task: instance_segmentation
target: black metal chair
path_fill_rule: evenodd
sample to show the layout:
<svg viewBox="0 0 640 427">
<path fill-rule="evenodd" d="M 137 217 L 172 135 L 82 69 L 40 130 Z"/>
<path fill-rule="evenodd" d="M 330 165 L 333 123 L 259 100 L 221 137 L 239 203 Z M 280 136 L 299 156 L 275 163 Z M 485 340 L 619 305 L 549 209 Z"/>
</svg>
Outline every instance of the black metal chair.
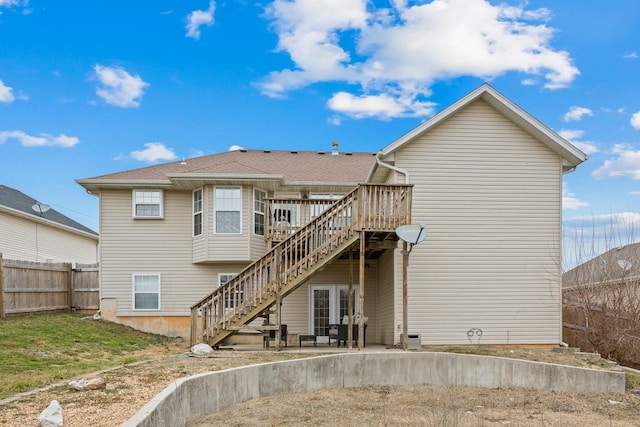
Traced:
<svg viewBox="0 0 640 427">
<path fill-rule="evenodd" d="M 344 324 L 339 324 L 341 325 L 337 325 L 338 331 L 337 342 L 337 346 L 340 346 L 341 341 L 346 345 L 348 338 L 348 325 Z M 358 339 L 358 330 L 359 332 L 358 324 L 353 323 L 352 328 L 353 326 L 352 333 L 352 338 L 354 343 L 357 343 Z M 366 346 L 366 332 L 367 324 L 365 324 L 364 329 L 363 346 L 367 347 Z"/>
<path fill-rule="evenodd" d="M 332 339 L 337 342 L 339 343 L 338 339 L 339 333 L 339 325 L 334 324 L 330 324 L 332 325 L 329 325 L 328 340 L 328 344 L 331 345 L 331 341 Z"/>
</svg>

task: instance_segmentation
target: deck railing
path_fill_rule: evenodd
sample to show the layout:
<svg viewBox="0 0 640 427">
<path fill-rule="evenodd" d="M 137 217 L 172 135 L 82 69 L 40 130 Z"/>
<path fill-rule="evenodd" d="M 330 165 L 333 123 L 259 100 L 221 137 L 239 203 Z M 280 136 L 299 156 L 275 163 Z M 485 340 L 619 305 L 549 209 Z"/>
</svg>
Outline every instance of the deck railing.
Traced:
<svg viewBox="0 0 640 427">
<path fill-rule="evenodd" d="M 317 217 L 335 202 L 337 199 L 302 199 L 280 198 L 265 198 L 266 206 L 266 228 L 265 239 L 269 242 L 273 242 L 277 243 L 284 240 Z"/>
<path fill-rule="evenodd" d="M 304 275 L 322 263 L 326 262 L 335 256 L 334 252 L 359 235 L 358 231 L 394 231 L 397 226 L 410 223 L 411 199 L 411 185 L 383 185 L 363 184 L 322 211 L 307 224 L 295 230 L 281 230 L 289 236 L 270 250 L 266 254 L 191 307 L 191 344 L 210 340 L 223 331 L 227 331 L 252 320 L 263 310 L 276 303 L 276 295 L 283 297 L 283 292 L 290 292 L 303 282 Z"/>
</svg>

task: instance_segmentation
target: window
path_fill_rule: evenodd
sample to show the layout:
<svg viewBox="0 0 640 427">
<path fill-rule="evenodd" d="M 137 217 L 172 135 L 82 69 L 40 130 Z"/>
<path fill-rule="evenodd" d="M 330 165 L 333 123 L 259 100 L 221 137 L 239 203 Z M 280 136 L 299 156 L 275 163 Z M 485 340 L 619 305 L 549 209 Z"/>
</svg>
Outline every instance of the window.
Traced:
<svg viewBox="0 0 640 427">
<path fill-rule="evenodd" d="M 196 236 L 201 235 L 203 231 L 202 228 L 203 199 L 203 193 L 202 189 L 198 189 L 193 192 L 193 235 Z"/>
<path fill-rule="evenodd" d="M 241 192 L 241 188 L 216 188 L 214 198 L 214 227 L 215 233 L 228 234 L 237 234 L 241 233 L 241 209 L 242 205 Z"/>
<path fill-rule="evenodd" d="M 254 234 L 264 236 L 265 230 L 265 204 L 266 192 L 256 189 L 254 191 Z"/>
<path fill-rule="evenodd" d="M 160 310 L 160 274 L 133 274 L 133 310 Z"/>
<path fill-rule="evenodd" d="M 243 302 L 243 291 L 236 291 L 236 292 L 225 295 L 225 309 L 234 308 Z M 219 286 L 224 285 L 236 275 L 232 273 L 222 273 L 218 275 Z"/>
<path fill-rule="evenodd" d="M 133 190 L 133 216 L 136 218 L 162 218 L 163 214 L 162 203 L 162 190 Z"/>
</svg>

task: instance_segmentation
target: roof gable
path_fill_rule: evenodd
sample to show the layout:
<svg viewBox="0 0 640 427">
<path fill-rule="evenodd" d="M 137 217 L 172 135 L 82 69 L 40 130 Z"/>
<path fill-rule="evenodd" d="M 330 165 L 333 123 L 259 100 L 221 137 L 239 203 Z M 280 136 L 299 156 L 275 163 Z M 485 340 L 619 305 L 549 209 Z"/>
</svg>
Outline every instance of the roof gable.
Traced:
<svg viewBox="0 0 640 427">
<path fill-rule="evenodd" d="M 29 217 L 34 220 L 38 220 L 55 224 L 70 228 L 97 236 L 96 232 L 58 212 L 54 209 L 50 209 L 45 212 L 37 213 L 32 208 L 38 201 L 15 189 L 4 185 L 0 185 L 0 207 L 4 207 L 11 211 L 19 213 Z"/>
<path fill-rule="evenodd" d="M 587 159 L 587 155 L 505 97 L 488 84 L 484 84 L 442 111 L 396 140 L 379 151 L 379 156 L 383 158 L 391 155 L 405 145 L 409 143 L 418 136 L 426 132 L 451 117 L 459 111 L 480 98 L 488 103 L 517 125 L 547 146 L 563 158 L 565 165 L 565 171 L 569 171 Z"/>
</svg>

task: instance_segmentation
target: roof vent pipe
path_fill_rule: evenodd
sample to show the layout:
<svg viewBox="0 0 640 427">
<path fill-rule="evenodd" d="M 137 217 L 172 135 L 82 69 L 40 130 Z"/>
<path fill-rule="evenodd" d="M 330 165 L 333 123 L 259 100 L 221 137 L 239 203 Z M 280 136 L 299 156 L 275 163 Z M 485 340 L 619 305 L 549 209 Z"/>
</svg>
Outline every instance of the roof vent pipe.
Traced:
<svg viewBox="0 0 640 427">
<path fill-rule="evenodd" d="M 338 147 L 339 143 L 336 141 L 335 140 L 332 144 L 333 148 L 332 153 L 332 155 L 339 155 Z"/>
</svg>

